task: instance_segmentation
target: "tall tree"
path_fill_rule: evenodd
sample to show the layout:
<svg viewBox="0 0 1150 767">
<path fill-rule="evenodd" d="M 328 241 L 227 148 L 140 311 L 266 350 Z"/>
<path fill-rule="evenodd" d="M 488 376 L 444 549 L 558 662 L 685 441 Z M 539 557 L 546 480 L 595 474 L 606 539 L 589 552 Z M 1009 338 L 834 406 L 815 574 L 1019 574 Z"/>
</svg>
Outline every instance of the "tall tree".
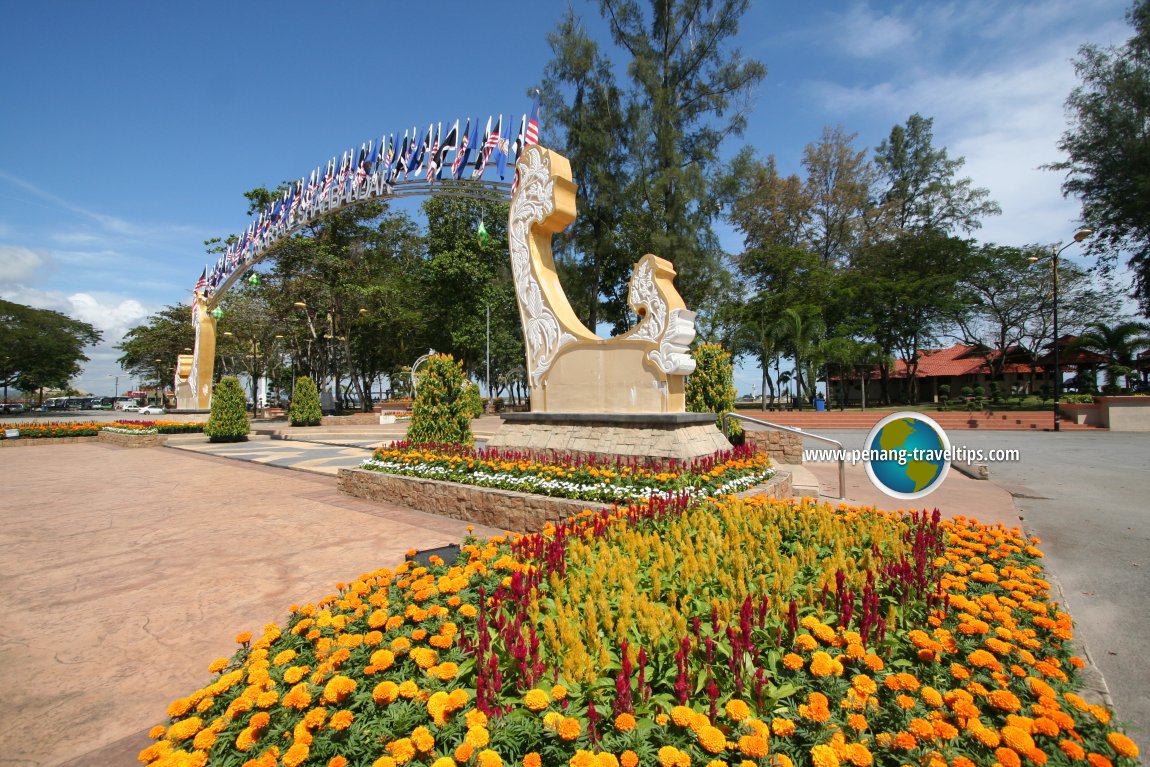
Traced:
<svg viewBox="0 0 1150 767">
<path fill-rule="evenodd" d="M 195 342 L 195 333 L 191 320 L 191 308 L 185 304 L 176 304 L 165 307 L 128 331 L 116 347 L 122 354 L 117 361 L 121 368 L 143 381 L 150 381 L 159 376 L 157 359 L 165 367 L 171 367 L 183 350 L 192 348 Z"/>
<path fill-rule="evenodd" d="M 34 308 L 0 299 L 0 383 L 5 389 L 4 397 L 7 401 L 7 387 L 14 386 L 25 391 L 33 391 L 42 387 L 63 387 L 82 370 L 81 363 L 88 361 L 83 349 L 100 341 L 102 334 L 89 324 L 68 317 L 56 311 Z"/>
<path fill-rule="evenodd" d="M 624 252 L 618 232 L 626 207 L 624 193 L 628 178 L 624 148 L 629 141 L 628 120 L 609 60 L 602 55 L 596 42 L 587 35 L 579 18 L 569 9 L 556 30 L 548 37 L 554 56 L 546 66 L 543 99 L 549 123 L 557 128 L 555 138 L 571 165 L 574 182 L 578 188 L 579 215 L 555 246 L 567 295 L 580 319 L 593 331 L 601 321 L 623 326 L 629 314 L 625 289 L 629 268 L 639 254 Z"/>
<path fill-rule="evenodd" d="M 746 59 L 732 43 L 749 0 L 651 0 L 645 10 L 637 0 L 600 0 L 600 10 L 608 21 L 613 40 L 626 54 L 631 87 L 624 97 L 633 133 L 625 151 L 632 170 L 629 196 L 640 213 L 631 229 L 637 254 L 652 252 L 672 259 L 679 274 L 678 287 L 688 306 L 704 309 L 715 297 L 720 285 L 711 277 L 724 266 L 712 227 L 721 200 L 713 193 L 721 168 L 716 159 L 725 138 L 742 134 L 754 89 L 766 74 L 762 63 Z"/>
<path fill-rule="evenodd" d="M 807 175 L 804 189 L 809 208 L 805 238 L 810 247 L 828 264 L 847 264 L 861 237 L 875 175 L 874 166 L 866 159 L 866 150 L 857 150 L 852 146 L 857 134 L 849 134 L 841 127 L 825 128 L 819 142 L 806 145 L 802 162 Z"/>
<path fill-rule="evenodd" d="M 1125 252 L 1134 275 L 1133 293 L 1144 315 L 1150 316 L 1150 0 L 1137 0 L 1126 16 L 1135 34 L 1121 47 L 1082 46 L 1074 66 L 1082 84 L 1072 91 L 1066 103 L 1070 124 L 1058 145 L 1068 158 L 1046 167 L 1067 172 L 1062 187 L 1064 195 L 1078 197 L 1082 205 L 1081 219 L 1096 232 L 1087 244 L 1088 250 L 1112 266 L 1118 252 Z"/>
<path fill-rule="evenodd" d="M 935 148 L 933 144 L 933 118 L 925 118 L 916 113 L 908 118 L 905 125 L 895 125 L 887 138 L 875 150 L 875 161 L 881 186 L 874 224 L 879 234 L 897 237 L 908 231 L 932 230 L 946 234 L 957 232 L 968 233 L 981 226 L 980 218 L 1001 213 L 998 204 L 989 199 L 989 190 L 973 187 L 971 178 L 960 178 L 956 175 L 965 163 L 964 158 L 950 159 L 945 148 Z"/>
<path fill-rule="evenodd" d="M 433 196 L 422 204 L 428 223 L 426 242 L 427 258 L 422 277 L 428 299 L 424 309 L 430 324 L 428 338 L 437 351 L 449 353 L 463 364 L 466 372 L 478 381 L 486 376 L 487 318 L 490 309 L 491 373 L 493 386 L 524 365 L 525 355 L 507 244 L 506 226 L 508 205 Z M 491 236 L 485 239 L 477 236 L 477 227 L 481 221 Z"/>
</svg>

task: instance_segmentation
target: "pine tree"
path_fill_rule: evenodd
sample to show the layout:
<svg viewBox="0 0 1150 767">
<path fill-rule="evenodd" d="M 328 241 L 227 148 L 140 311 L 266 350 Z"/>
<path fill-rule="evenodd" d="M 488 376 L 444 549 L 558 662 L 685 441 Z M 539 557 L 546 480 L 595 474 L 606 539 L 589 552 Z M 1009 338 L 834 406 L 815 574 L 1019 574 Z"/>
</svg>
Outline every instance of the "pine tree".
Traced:
<svg viewBox="0 0 1150 767">
<path fill-rule="evenodd" d="M 211 412 L 204 430 L 210 442 L 233 442 L 246 441 L 251 427 L 246 412 L 244 392 L 238 380 L 232 376 L 221 380 L 213 389 Z"/>
<path fill-rule="evenodd" d="M 322 414 L 318 391 L 315 382 L 307 376 L 296 379 L 294 395 L 289 410 L 289 418 L 292 426 L 318 426 L 321 422 Z"/>
<path fill-rule="evenodd" d="M 408 430 L 408 439 L 415 443 L 460 444 L 469 446 L 475 444 L 470 425 L 471 418 L 465 389 L 469 384 L 465 377 L 462 364 L 449 355 L 435 355 L 428 360 L 418 374 L 418 385 L 413 406 L 412 420 Z"/>
</svg>

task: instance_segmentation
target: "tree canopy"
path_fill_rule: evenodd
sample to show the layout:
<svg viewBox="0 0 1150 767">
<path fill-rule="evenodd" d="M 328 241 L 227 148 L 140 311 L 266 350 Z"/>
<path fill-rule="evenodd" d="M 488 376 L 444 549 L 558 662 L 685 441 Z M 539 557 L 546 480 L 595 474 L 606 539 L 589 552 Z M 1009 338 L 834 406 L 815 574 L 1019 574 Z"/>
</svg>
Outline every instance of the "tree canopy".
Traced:
<svg viewBox="0 0 1150 767">
<path fill-rule="evenodd" d="M 1063 194 L 1079 198 L 1082 206 L 1081 220 L 1096 232 L 1087 243 L 1088 250 L 1112 268 L 1118 253 L 1125 253 L 1134 276 L 1133 294 L 1145 315 L 1150 317 L 1150 0 L 1137 0 L 1126 16 L 1135 32 L 1125 45 L 1114 47 L 1082 46 L 1074 65 L 1081 84 L 1072 91 L 1065 104 L 1070 124 L 1057 145 L 1068 157 L 1047 167 L 1067 172 L 1062 186 Z"/>
<path fill-rule="evenodd" d="M 26 391 L 33 391 L 42 387 L 65 387 L 71 379 L 82 371 L 82 363 L 89 359 L 84 353 L 85 348 L 99 342 L 103 335 L 91 325 L 52 310 L 38 309 L 0 299 L 0 384 L 6 389 L 11 386 Z"/>
</svg>

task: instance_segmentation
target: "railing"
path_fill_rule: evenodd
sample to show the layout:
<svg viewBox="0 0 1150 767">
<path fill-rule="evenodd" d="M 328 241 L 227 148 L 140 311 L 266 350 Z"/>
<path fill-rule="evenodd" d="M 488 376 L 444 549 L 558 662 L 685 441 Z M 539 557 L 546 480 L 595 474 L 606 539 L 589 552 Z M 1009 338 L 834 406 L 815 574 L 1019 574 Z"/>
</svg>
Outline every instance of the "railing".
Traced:
<svg viewBox="0 0 1150 767">
<path fill-rule="evenodd" d="M 808 432 L 802 430 L 757 419 L 734 412 L 726 412 L 724 416 L 724 431 L 726 431 L 727 418 L 731 417 L 779 430 L 798 434 L 804 437 L 831 444 L 839 448 L 838 473 L 838 487 L 839 491 L 838 498 L 845 500 L 846 477 L 845 472 L 845 460 L 843 450 L 843 444 L 837 440 Z"/>
</svg>

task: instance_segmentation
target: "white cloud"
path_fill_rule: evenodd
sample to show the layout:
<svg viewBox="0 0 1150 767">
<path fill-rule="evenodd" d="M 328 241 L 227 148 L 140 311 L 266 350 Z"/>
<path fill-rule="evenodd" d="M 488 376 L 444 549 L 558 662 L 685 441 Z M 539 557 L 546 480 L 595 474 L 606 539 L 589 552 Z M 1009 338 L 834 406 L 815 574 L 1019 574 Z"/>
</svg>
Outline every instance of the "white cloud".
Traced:
<svg viewBox="0 0 1150 767">
<path fill-rule="evenodd" d="M 0 285 L 23 283 L 28 281 L 40 270 L 48 266 L 50 262 L 50 258 L 46 252 L 17 245 L 0 245 Z"/>
<path fill-rule="evenodd" d="M 876 13 L 864 5 L 854 5 L 831 24 L 840 33 L 837 37 L 840 48 L 851 55 L 862 58 L 871 58 L 908 45 L 915 39 L 916 33 L 911 24 L 892 15 Z"/>
</svg>

